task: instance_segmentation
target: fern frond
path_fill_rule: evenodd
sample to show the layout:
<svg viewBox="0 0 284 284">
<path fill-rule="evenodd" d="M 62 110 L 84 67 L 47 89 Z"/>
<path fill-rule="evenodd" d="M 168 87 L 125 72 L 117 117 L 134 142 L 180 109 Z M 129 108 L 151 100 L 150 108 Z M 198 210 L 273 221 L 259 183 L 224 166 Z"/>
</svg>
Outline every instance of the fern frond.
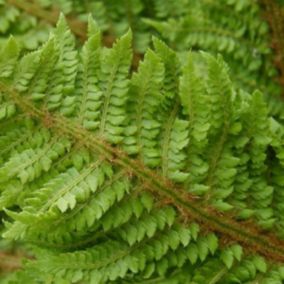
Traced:
<svg viewBox="0 0 284 284">
<path fill-rule="evenodd" d="M 282 203 L 283 137 L 283 126 L 268 114 L 267 106 L 259 90 L 250 95 L 235 89 L 228 74 L 228 67 L 221 58 L 204 53 L 188 53 L 184 64 L 180 62 L 175 52 L 159 40 L 154 38 L 154 50 L 148 49 L 137 71 L 131 74 L 131 31 L 122 36 L 112 48 L 103 48 L 100 43 L 100 32 L 93 22 L 89 19 L 89 38 L 82 49 L 76 51 L 72 36 L 62 17 L 54 33 L 38 51 L 25 55 L 15 55 L 14 67 L 1 79 L 0 90 L 5 104 L 15 105 L 13 113 L 1 121 L 0 146 L 0 208 L 4 217 L 5 229 L 2 237 L 32 245 L 36 258 L 27 262 L 21 279 L 34 279 L 37 284 L 47 280 L 51 283 L 136 283 L 148 281 L 180 283 L 187 281 L 194 283 L 224 283 L 256 281 L 260 278 L 281 281 L 283 275 L 280 265 L 284 258 Z"/>
</svg>

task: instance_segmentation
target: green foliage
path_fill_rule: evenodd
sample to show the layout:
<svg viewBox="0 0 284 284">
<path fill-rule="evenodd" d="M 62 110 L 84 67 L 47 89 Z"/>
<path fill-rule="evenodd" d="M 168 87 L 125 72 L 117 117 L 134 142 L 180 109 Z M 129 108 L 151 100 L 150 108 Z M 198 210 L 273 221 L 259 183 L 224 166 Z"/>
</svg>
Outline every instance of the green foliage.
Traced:
<svg viewBox="0 0 284 284">
<path fill-rule="evenodd" d="M 51 27 L 47 22 L 54 23 L 54 9 L 68 15 L 71 20 L 76 16 L 83 24 L 87 23 L 88 15 L 91 14 L 98 24 L 101 30 L 111 36 L 122 36 L 130 27 L 133 32 L 134 50 L 138 52 L 145 52 L 150 42 L 151 34 L 159 35 L 169 46 L 183 54 L 185 50 L 204 50 L 215 54 L 221 53 L 230 67 L 234 84 L 238 87 L 243 88 L 250 92 L 257 88 L 264 92 L 269 102 L 270 111 L 275 115 L 283 117 L 278 97 L 280 90 L 276 82 L 277 72 L 273 64 L 268 25 L 262 17 L 262 4 L 252 0 L 243 1 L 239 0 L 222 0 L 218 1 L 196 0 L 165 1 L 159 0 L 125 0 L 121 1 L 109 0 L 105 1 L 99 0 L 89 1 L 67 0 L 41 0 L 28 2 L 16 0 L 10 1 L 0 2 L 1 28 L 0 32 L 4 38 L 11 33 L 17 36 L 27 49 L 34 49 L 41 43 L 46 41 Z M 40 21 L 42 17 L 47 21 Z M 81 25 L 76 29 L 82 29 Z"/>
<path fill-rule="evenodd" d="M 253 242 L 248 253 L 246 245 L 238 244 L 239 237 L 234 234 L 230 244 L 226 244 L 228 236 L 221 231 L 210 232 L 215 219 L 223 225 L 223 213 L 228 212 L 234 216 L 234 222 L 241 220 L 254 220 L 261 228 L 273 232 L 278 239 L 284 236 L 283 209 L 283 126 L 269 115 L 267 105 L 259 91 L 249 94 L 234 87 L 229 75 L 229 69 L 220 56 L 215 57 L 207 53 L 189 52 L 182 63 L 177 54 L 159 39 L 153 38 L 153 49 L 148 49 L 136 72 L 131 72 L 131 32 L 126 33 L 110 48 L 101 47 L 101 34 L 95 23 L 89 18 L 89 37 L 82 49 L 75 48 L 74 38 L 62 16 L 54 32 L 42 47 L 31 53 L 21 53 L 17 40 L 10 38 L 3 47 L 1 54 L 0 76 L 1 126 L 0 206 L 5 226 L 1 229 L 3 238 L 22 242 L 32 248 L 35 258 L 26 261 L 24 269 L 8 276 L 1 283 L 252 283 L 282 283 L 284 276 L 282 264 L 273 262 L 273 253 L 263 258 L 254 251 L 262 252 L 261 246 L 265 246 L 252 229 L 244 232 L 252 235 Z M 196 217 L 185 211 L 175 196 L 186 196 L 190 193 L 194 199 L 182 201 L 199 209 Z M 170 201 L 163 197 L 163 180 L 167 191 L 176 193 Z M 203 215 L 217 210 L 219 215 L 213 215 L 204 223 Z"/>
<path fill-rule="evenodd" d="M 261 88 L 267 92 L 273 93 L 277 93 L 277 87 L 271 79 L 277 74 L 271 60 L 271 51 L 269 48 L 268 25 L 262 20 L 260 8 L 258 3 L 254 1 L 225 0 L 219 1 L 210 1 L 206 0 L 198 1 L 193 1 L 185 0 L 166 3 L 163 1 L 155 1 L 155 5 L 157 12 L 157 18 L 145 20 L 149 25 L 154 27 L 168 43 L 176 49 L 182 51 L 188 49 L 209 51 L 216 54 L 220 52 L 233 71 L 232 74 L 233 81 L 239 86 L 252 90 L 256 88 Z"/>
<path fill-rule="evenodd" d="M 113 36 L 122 35 L 131 27 L 135 35 L 135 49 L 142 52 L 146 49 L 149 43 L 150 39 L 149 29 L 146 24 L 142 22 L 142 16 L 145 14 L 149 15 L 152 3 L 147 1 L 137 0 L 123 0 L 121 3 L 114 0 L 101 1 L 103 0 L 86 1 L 70 0 L 47 0 L 17 1 L 0 0 L 0 13 L 1 17 L 0 28 L 0 37 L 2 41 L 11 33 L 15 35 L 24 47 L 29 50 L 33 50 L 46 41 L 55 19 L 54 11 L 59 11 L 73 18 L 74 13 L 82 23 L 87 23 L 89 14 L 95 19 L 102 31 L 106 31 Z M 41 21 L 42 16 L 46 21 Z"/>
</svg>

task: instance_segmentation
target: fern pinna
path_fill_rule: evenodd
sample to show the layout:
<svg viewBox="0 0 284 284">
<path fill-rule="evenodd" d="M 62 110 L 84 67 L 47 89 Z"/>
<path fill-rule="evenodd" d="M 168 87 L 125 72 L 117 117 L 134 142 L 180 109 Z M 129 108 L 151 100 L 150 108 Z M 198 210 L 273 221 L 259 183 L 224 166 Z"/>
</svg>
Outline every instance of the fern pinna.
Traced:
<svg viewBox="0 0 284 284">
<path fill-rule="evenodd" d="M 132 58 L 131 31 L 119 38 L 112 48 L 102 48 L 100 32 L 95 23 L 89 18 L 88 39 L 81 50 L 77 49 L 72 35 L 62 15 L 54 32 L 43 46 L 34 52 L 24 54 L 12 36 L 3 47 L 0 55 L 1 127 L 0 207 L 4 226 L 1 233 L 4 239 L 23 243 L 27 250 L 32 250 L 32 257 L 27 257 L 23 269 L 7 276 L 0 283 L 238 283 L 281 283 L 284 279 L 284 249 L 283 180 L 282 173 L 284 165 L 283 142 L 284 129 L 280 123 L 268 115 L 267 107 L 259 91 L 250 94 L 233 88 L 228 69 L 221 57 L 214 57 L 206 53 L 189 52 L 182 63 L 174 52 L 158 39 L 153 39 L 153 49 L 148 49 L 136 72 L 130 72 Z"/>
</svg>

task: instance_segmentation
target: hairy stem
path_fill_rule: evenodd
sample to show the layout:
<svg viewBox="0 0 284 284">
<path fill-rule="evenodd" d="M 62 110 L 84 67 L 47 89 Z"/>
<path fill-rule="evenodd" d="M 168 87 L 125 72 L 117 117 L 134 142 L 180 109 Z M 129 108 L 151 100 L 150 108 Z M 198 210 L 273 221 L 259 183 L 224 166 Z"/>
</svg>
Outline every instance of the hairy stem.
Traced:
<svg viewBox="0 0 284 284">
<path fill-rule="evenodd" d="M 5 252 L 0 252 L 0 272 L 9 272 L 17 270 L 21 268 L 22 266 L 22 261 L 24 257 L 23 255 Z"/>
</svg>

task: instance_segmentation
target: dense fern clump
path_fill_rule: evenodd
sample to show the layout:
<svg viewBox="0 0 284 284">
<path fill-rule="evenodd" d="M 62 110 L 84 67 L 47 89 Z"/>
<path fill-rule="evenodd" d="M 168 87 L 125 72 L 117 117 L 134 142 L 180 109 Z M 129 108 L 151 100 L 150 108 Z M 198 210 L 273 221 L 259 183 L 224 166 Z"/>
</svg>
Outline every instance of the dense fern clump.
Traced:
<svg viewBox="0 0 284 284">
<path fill-rule="evenodd" d="M 46 22 L 40 22 L 41 17 L 51 23 L 55 22 L 54 15 L 59 9 L 72 18 L 75 13 L 81 21 L 86 22 L 88 13 L 91 13 L 98 23 L 101 29 L 112 35 L 121 35 L 130 27 L 134 32 L 136 48 L 141 51 L 146 49 L 150 38 L 149 31 L 151 26 L 155 28 L 171 46 L 181 51 L 191 47 L 204 49 L 223 53 L 230 62 L 234 63 L 234 68 L 239 68 L 239 75 L 243 64 L 247 67 L 248 74 L 259 69 L 259 76 L 271 76 L 276 73 L 269 60 L 262 60 L 272 52 L 269 51 L 268 27 L 261 17 L 260 5 L 254 1 L 224 0 L 215 3 L 206 0 L 200 1 L 193 1 L 185 0 L 172 2 L 137 0 L 133 1 L 125 0 L 121 3 L 110 0 L 106 1 L 96 0 L 91 3 L 82 3 L 75 0 L 55 1 L 51 0 L 29 1 L 8 0 L 2 2 L 2 35 L 6 36 L 10 32 L 18 34 L 27 48 L 33 48 L 48 36 L 48 26 Z M 244 76 L 239 80 L 247 80 L 246 85 L 256 86 L 256 82 L 248 80 L 251 76 Z M 28 32 L 34 32 L 34 35 L 24 35 Z M 242 64 L 240 68 L 236 63 Z"/>
<path fill-rule="evenodd" d="M 33 0 L 29 1 L 23 0 L 4 0 L 0 2 L 1 25 L 0 30 L 1 38 L 5 39 L 10 33 L 14 34 L 24 47 L 30 50 L 34 49 L 47 40 L 52 24 L 56 23 L 56 19 L 60 11 L 64 13 L 72 23 L 72 27 L 82 36 L 85 25 L 89 14 L 93 16 L 102 31 L 106 32 L 110 37 L 121 35 L 126 32 L 129 27 L 134 31 L 135 37 L 135 49 L 141 52 L 145 50 L 149 43 L 150 39 L 149 28 L 146 24 L 142 22 L 142 17 L 147 15 L 150 16 L 149 9 L 153 5 L 152 1 L 140 0 L 124 0 L 120 2 L 113 0 L 102 1 L 102 0 L 85 1 L 71 0 L 62 0 L 58 1 L 52 0 Z"/>
<path fill-rule="evenodd" d="M 212 1 L 203 0 L 205 1 L 187 1 L 182 5 L 180 1 L 177 1 L 182 8 L 177 18 L 172 13 L 173 9 L 162 4 L 157 1 L 157 9 L 162 20 L 148 20 L 147 22 L 156 28 L 163 36 L 168 41 L 177 49 L 183 51 L 188 48 L 207 50 L 216 53 L 222 53 L 226 60 L 235 71 L 234 75 L 237 82 L 242 86 L 250 87 L 253 89 L 261 84 L 271 84 L 271 76 L 275 75 L 275 70 L 270 60 L 262 60 L 266 57 L 269 58 L 270 51 L 268 37 L 268 26 L 261 17 L 261 13 L 259 5 L 254 1 L 236 1 L 232 0 Z M 254 73 L 258 73 L 258 82 L 255 79 Z M 262 76 L 265 81 L 261 81 Z"/>
<path fill-rule="evenodd" d="M 278 72 L 282 78 L 283 69 L 281 51 L 284 47 L 281 39 L 272 39 L 265 16 L 268 13 L 268 22 L 272 16 L 272 30 L 278 38 L 284 37 L 278 18 L 281 19 L 281 12 L 278 16 L 271 13 L 271 6 L 278 11 L 279 7 L 275 0 L 271 1 L 263 0 L 259 1 L 249 0 L 222 0 L 218 1 L 196 0 L 163 1 L 157 0 L 125 0 L 121 1 L 107 0 L 80 1 L 74 0 L 28 0 L 3 0 L 0 4 L 1 23 L 0 32 L 0 40 L 4 40 L 12 33 L 26 49 L 33 50 L 47 40 L 51 27 L 55 23 L 60 11 L 64 12 L 67 16 L 72 29 L 84 42 L 86 38 L 85 31 L 88 14 L 92 15 L 104 33 L 104 41 L 109 47 L 116 37 L 126 33 L 130 27 L 133 32 L 133 39 L 135 55 L 140 58 L 150 44 L 152 34 L 158 35 L 173 49 L 179 51 L 179 56 L 183 56 L 186 50 L 205 50 L 214 54 L 221 53 L 231 69 L 232 80 L 236 87 L 252 92 L 257 88 L 263 92 L 268 103 L 269 112 L 275 117 L 282 120 L 284 116 L 282 109 L 283 104 L 279 96 L 281 91 L 277 82 Z M 278 70 L 275 67 L 270 46 L 277 48 L 275 59 Z M 271 3 L 264 5 L 265 1 Z"/>
<path fill-rule="evenodd" d="M 250 94 L 235 87 L 230 78 L 229 69 L 220 55 L 216 57 L 204 52 L 188 51 L 181 62 L 177 54 L 159 39 L 153 38 L 153 49 L 148 49 L 136 72 L 131 72 L 132 52 L 132 34 L 129 30 L 110 49 L 101 46 L 101 33 L 95 22 L 89 17 L 88 38 L 81 50 L 76 47 L 74 38 L 62 15 L 56 28 L 42 47 L 30 53 L 21 52 L 21 47 L 13 37 L 7 40 L 0 53 L 1 134 L 0 139 L 0 208 L 3 221 L 2 236 L 7 241 L 22 243 L 30 252 L 22 269 L 1 279 L 0 283 L 226 283 L 282 283 L 284 279 L 284 251 L 283 176 L 283 126 L 269 114 L 267 104 L 259 90 Z"/>
</svg>

